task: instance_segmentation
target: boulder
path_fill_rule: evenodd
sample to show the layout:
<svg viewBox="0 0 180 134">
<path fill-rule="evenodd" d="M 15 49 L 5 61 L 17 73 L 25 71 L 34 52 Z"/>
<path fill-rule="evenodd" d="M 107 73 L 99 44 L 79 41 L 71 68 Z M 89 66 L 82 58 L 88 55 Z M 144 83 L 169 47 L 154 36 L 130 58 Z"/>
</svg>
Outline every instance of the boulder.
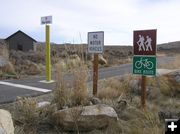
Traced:
<svg viewBox="0 0 180 134">
<path fill-rule="evenodd" d="M 130 80 L 129 83 L 130 90 L 132 94 L 137 95 L 141 95 L 141 80 L 140 79 L 138 80 Z M 148 95 L 151 93 L 151 89 L 150 91 L 151 87 L 147 86 L 146 87 L 146 91 Z"/>
<path fill-rule="evenodd" d="M 104 65 L 108 64 L 107 63 L 107 60 L 101 55 L 100 54 L 98 60 L 99 64 Z"/>
<path fill-rule="evenodd" d="M 168 74 L 167 75 L 167 76 L 172 85 L 172 93 L 171 91 L 172 95 L 173 95 L 177 97 L 180 97 L 180 70 L 176 70 Z"/>
<path fill-rule="evenodd" d="M 176 70 L 178 71 L 174 71 L 168 74 L 168 76 L 178 83 L 180 83 L 180 70 Z"/>
<path fill-rule="evenodd" d="M 14 134 L 14 128 L 12 119 L 11 115 L 8 111 L 1 109 L 0 110 L 0 134 Z"/>
<path fill-rule="evenodd" d="M 95 129 L 99 129 L 107 127 L 112 121 L 117 121 L 118 119 L 118 118 L 117 114 L 113 108 L 106 105 L 100 104 L 99 105 L 95 105 L 82 107 L 77 107 L 66 109 L 60 110 L 54 113 L 53 116 L 55 120 L 57 126 L 64 129 L 66 131 L 77 131 L 75 130 L 84 131 L 90 131 Z"/>
<path fill-rule="evenodd" d="M 48 101 L 42 101 L 44 102 L 39 102 L 37 105 L 38 108 L 42 108 L 50 105 L 51 103 Z"/>
<path fill-rule="evenodd" d="M 140 84 L 140 80 L 130 80 L 129 82 L 129 86 L 132 93 L 136 95 L 139 95 L 141 92 Z"/>
<path fill-rule="evenodd" d="M 100 102 L 102 101 L 98 98 L 96 97 L 91 97 L 89 98 L 90 102 L 94 105 L 102 103 Z"/>
<path fill-rule="evenodd" d="M 7 134 L 5 130 L 0 126 L 0 134 Z"/>
</svg>

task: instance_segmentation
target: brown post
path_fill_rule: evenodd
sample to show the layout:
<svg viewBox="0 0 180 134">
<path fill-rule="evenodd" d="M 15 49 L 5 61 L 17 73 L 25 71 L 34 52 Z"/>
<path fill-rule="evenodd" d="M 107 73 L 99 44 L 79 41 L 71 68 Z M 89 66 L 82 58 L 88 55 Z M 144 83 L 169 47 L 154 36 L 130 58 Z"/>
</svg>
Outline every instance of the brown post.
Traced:
<svg viewBox="0 0 180 134">
<path fill-rule="evenodd" d="M 145 110 L 146 106 L 146 76 L 142 76 L 141 87 L 141 105 L 144 110 Z"/>
<path fill-rule="evenodd" d="M 98 80 L 98 54 L 94 54 L 94 58 L 93 69 L 93 95 L 96 96 L 97 94 Z"/>
</svg>

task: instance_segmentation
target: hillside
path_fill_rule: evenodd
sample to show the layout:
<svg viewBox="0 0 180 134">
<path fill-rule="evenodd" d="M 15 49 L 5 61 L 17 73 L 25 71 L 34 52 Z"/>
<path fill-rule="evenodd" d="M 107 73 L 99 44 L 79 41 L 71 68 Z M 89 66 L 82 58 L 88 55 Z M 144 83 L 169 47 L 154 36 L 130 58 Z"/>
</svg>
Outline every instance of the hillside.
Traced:
<svg viewBox="0 0 180 134">
<path fill-rule="evenodd" d="M 177 42 L 170 42 L 162 44 L 157 45 L 157 50 L 158 52 L 162 52 L 172 54 L 172 53 L 179 54 L 180 52 L 180 41 L 175 41 Z"/>
</svg>

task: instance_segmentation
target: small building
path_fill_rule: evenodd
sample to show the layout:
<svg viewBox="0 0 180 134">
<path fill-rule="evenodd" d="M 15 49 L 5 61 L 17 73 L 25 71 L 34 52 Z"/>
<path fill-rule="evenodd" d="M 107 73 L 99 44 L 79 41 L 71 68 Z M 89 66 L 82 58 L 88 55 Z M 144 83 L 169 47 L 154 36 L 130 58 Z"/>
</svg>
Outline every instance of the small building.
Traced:
<svg viewBox="0 0 180 134">
<path fill-rule="evenodd" d="M 18 31 L 5 39 L 6 42 L 9 48 L 9 50 L 15 50 L 24 51 L 28 51 L 33 50 L 34 52 L 35 48 L 35 44 L 37 41 L 23 32 L 19 30 L 20 31 Z"/>
</svg>

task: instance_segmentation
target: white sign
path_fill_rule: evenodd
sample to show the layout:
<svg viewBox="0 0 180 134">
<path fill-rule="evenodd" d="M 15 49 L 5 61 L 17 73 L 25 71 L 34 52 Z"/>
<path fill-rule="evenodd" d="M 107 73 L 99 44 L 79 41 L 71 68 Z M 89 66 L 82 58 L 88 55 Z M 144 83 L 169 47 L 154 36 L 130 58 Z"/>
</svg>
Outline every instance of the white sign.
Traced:
<svg viewBox="0 0 180 134">
<path fill-rule="evenodd" d="M 98 31 L 100 32 L 88 32 L 88 53 L 103 53 L 104 41 L 104 32 L 102 31 Z"/>
<path fill-rule="evenodd" d="M 41 22 L 42 26 L 44 24 L 52 24 L 52 16 L 44 16 L 46 17 L 41 17 Z"/>
</svg>

